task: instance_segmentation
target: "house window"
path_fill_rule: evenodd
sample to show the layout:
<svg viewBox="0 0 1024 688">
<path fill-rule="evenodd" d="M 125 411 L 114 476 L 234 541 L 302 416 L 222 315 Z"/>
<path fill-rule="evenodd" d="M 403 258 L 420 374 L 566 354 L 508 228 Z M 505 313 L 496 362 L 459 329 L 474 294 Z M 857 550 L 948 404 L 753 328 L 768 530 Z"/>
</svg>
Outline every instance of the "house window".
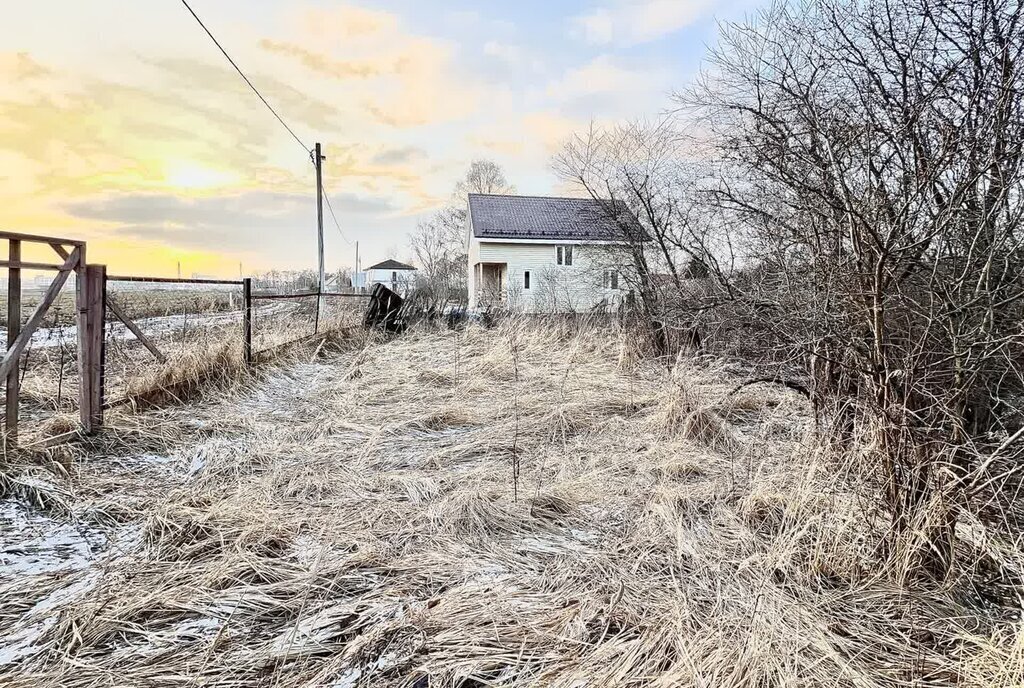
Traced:
<svg viewBox="0 0 1024 688">
<path fill-rule="evenodd" d="M 573 266 L 573 246 L 568 245 L 566 246 L 558 246 L 556 250 L 557 265 Z"/>
<path fill-rule="evenodd" d="M 524 271 L 524 289 L 529 290 L 531 285 L 531 276 L 530 271 Z"/>
<path fill-rule="evenodd" d="M 619 287 L 619 276 L 617 270 L 605 270 L 604 275 L 604 288 L 608 289 L 617 290 Z"/>
</svg>

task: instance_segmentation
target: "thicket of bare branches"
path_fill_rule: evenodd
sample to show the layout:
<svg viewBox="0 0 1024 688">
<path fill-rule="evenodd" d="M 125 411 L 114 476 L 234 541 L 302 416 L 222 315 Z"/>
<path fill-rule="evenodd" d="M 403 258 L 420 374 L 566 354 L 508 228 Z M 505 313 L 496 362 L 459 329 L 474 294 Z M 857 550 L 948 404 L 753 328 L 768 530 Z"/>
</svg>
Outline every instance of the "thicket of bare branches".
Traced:
<svg viewBox="0 0 1024 688">
<path fill-rule="evenodd" d="M 679 96 L 680 118 L 653 126 L 630 126 L 577 138 L 558 159 L 559 168 L 597 197 L 622 199 L 633 208 L 654 239 L 633 251 L 652 264 L 634 277 L 642 288 L 669 292 L 650 296 L 655 310 L 716 316 L 718 322 L 749 321 L 763 362 L 801 364 L 831 442 L 879 479 L 891 525 L 888 554 L 910 555 L 916 570 L 941 575 L 950 567 L 957 513 L 1011 473 L 1021 459 L 1024 348 L 1024 239 L 1021 166 L 1024 141 L 1024 34 L 1019 3 L 1013 0 L 826 2 L 776 7 L 749 23 L 726 27 L 699 87 Z"/>
<path fill-rule="evenodd" d="M 477 160 L 472 162 L 464 177 L 456 183 L 450 202 L 427 219 L 419 224 L 409 238 L 420 276 L 419 290 L 423 299 L 442 305 L 448 301 L 466 302 L 467 267 L 468 263 L 466 251 L 467 195 L 471 193 L 505 194 L 514 192 L 514 188 L 508 181 L 501 167 L 491 160 Z"/>
<path fill-rule="evenodd" d="M 619 221 L 629 260 L 623 265 L 619 246 L 610 248 L 609 260 L 622 268 L 622 280 L 636 297 L 643 316 L 651 323 L 690 323 L 729 297 L 738 272 L 739 229 L 697 189 L 707 185 L 715 169 L 706 158 L 694 155 L 696 142 L 672 117 L 656 121 L 625 123 L 608 129 L 592 129 L 571 139 L 554 159 L 555 168 L 562 177 L 578 185 L 595 200 L 602 201 L 608 217 Z M 617 209 L 624 203 L 640 221 L 645 232 L 635 232 Z"/>
</svg>

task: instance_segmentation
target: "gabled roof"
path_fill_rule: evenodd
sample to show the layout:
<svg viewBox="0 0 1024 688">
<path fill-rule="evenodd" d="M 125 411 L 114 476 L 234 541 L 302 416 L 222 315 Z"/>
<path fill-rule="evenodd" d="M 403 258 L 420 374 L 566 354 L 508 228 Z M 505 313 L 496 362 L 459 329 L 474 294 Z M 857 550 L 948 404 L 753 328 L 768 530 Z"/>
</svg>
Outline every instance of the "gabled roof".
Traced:
<svg viewBox="0 0 1024 688">
<path fill-rule="evenodd" d="M 366 270 L 372 270 L 376 269 L 387 270 L 417 270 L 415 267 L 392 259 L 388 259 L 384 261 L 366 268 Z"/>
<path fill-rule="evenodd" d="M 635 217 L 621 201 L 615 202 L 585 198 L 569 198 L 476 194 L 469 194 L 469 204 L 474 236 L 478 238 L 593 241 L 609 241 L 643 240 L 648 237 Z"/>
</svg>

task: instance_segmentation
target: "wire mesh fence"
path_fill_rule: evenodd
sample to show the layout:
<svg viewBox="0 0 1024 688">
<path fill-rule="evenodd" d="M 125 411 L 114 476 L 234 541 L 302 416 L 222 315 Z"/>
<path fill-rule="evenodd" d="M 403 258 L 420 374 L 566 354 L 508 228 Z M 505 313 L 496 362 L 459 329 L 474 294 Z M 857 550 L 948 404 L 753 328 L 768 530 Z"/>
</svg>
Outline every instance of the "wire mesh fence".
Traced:
<svg viewBox="0 0 1024 688">
<path fill-rule="evenodd" d="M 347 294 L 325 293 L 319 300 L 323 303 L 318 312 L 318 297 L 316 293 L 298 294 L 282 294 L 258 293 L 253 295 L 253 351 L 256 356 L 270 354 L 287 344 L 312 337 L 319 333 L 355 326 L 361 323 L 368 297 L 362 294 Z"/>
<path fill-rule="evenodd" d="M 175 396 L 188 385 L 213 376 L 227 376 L 238 370 L 245 361 L 245 294 L 242 282 L 144 281 L 140 278 L 120 279 L 114 277 L 107 281 L 107 317 L 105 379 L 105 396 L 108 406 L 128 401 L 145 400 L 155 394 Z M 268 356 L 285 345 L 334 329 L 359 324 L 366 298 L 354 295 L 324 294 L 322 308 L 318 314 L 316 294 L 253 293 L 250 307 L 252 353 Z"/>
<path fill-rule="evenodd" d="M 24 427 L 23 441 L 30 442 L 42 433 L 56 434 L 73 428 L 79 405 L 79 379 L 75 295 L 75 283 L 72 277 L 63 287 L 29 340 L 28 345 L 18 361 L 20 385 L 20 419 Z M 53 277 L 53 272 L 27 270 L 23 271 L 21 295 L 22 324 L 43 300 L 46 289 Z M 7 308 L 9 295 L 5 290 L 0 295 L 0 318 L 5 349 L 8 344 Z M 5 409 L 0 408 L 5 428 L 7 419 Z"/>
<path fill-rule="evenodd" d="M 244 364 L 244 294 L 242 282 L 155 279 L 108 276 L 106 284 L 106 313 L 103 377 L 105 407 L 154 398 L 154 393 L 173 398 L 182 387 L 216 375 L 233 375 Z M 21 437 L 25 444 L 77 429 L 80 399 L 80 371 L 75 279 L 69 279 L 52 304 L 19 359 Z M 287 294 L 255 293 L 251 301 L 252 351 L 268 357 L 284 345 L 361 323 L 367 297 L 359 294 L 324 294 L 318 314 L 316 294 Z M 43 299 L 52 274 L 24 270 L 21 298 L 23 323 Z M 0 291 L 0 337 L 7 342 L 7 291 Z M 0 403 L 0 418 L 5 411 Z"/>
<path fill-rule="evenodd" d="M 104 388 L 108 405 L 149 393 L 153 390 L 172 390 L 175 386 L 197 380 L 220 368 L 225 372 L 237 368 L 242 362 L 242 316 L 244 307 L 241 282 L 206 283 L 165 281 L 155 282 L 107 278 L 107 313 Z"/>
</svg>

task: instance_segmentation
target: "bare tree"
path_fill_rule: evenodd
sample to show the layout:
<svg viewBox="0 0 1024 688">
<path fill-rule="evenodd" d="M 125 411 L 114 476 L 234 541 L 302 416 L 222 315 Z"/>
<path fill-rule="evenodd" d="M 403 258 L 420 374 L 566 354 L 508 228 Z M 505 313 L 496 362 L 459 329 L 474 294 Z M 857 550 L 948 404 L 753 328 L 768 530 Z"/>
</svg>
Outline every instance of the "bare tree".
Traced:
<svg viewBox="0 0 1024 688">
<path fill-rule="evenodd" d="M 629 259 L 624 266 L 620 246 L 609 249 L 608 264 L 622 267 L 622 278 L 639 300 L 644 315 L 656 330 L 668 321 L 679 327 L 689 327 L 697 315 L 731 296 L 737 264 L 735 237 L 718 208 L 708 203 L 700 191 L 701 183 L 714 169 L 711 164 L 695 155 L 696 141 L 683 130 L 674 118 L 665 118 L 654 123 L 636 122 L 600 130 L 594 128 L 568 141 L 553 163 L 557 172 L 600 203 L 606 215 L 618 221 Z M 624 206 L 639 220 L 644 232 L 633 231 L 629 217 L 621 212 Z"/>
<path fill-rule="evenodd" d="M 421 292 L 434 294 L 430 299 L 439 306 L 448 301 L 455 300 L 465 303 L 467 296 L 466 292 L 468 261 L 466 253 L 467 199 L 469 193 L 513 193 L 515 188 L 508 183 L 500 166 L 490 160 L 475 160 L 471 164 L 464 177 L 457 182 L 450 202 L 427 219 L 419 223 L 416 230 L 410 234 L 410 244 L 421 274 Z"/>
<path fill-rule="evenodd" d="M 850 449 L 877 462 L 892 520 L 891 547 L 911 539 L 920 543 L 918 558 L 923 567 L 941 576 L 950 563 L 957 510 L 973 495 L 993 462 L 1021 456 L 1021 420 L 1010 400 L 1020 401 L 1024 355 L 1024 238 L 1021 170 L 1024 159 L 1024 30 L 1019 3 L 1014 0 L 922 0 L 849 2 L 826 0 L 813 4 L 775 7 L 752 23 L 728 27 L 701 86 L 680 99 L 716 145 L 723 177 L 711 191 L 713 204 L 749 229 L 765 321 L 791 353 L 813 356 L 817 397 L 832 406 L 835 432 Z"/>
<path fill-rule="evenodd" d="M 477 159 L 472 162 L 464 178 L 457 183 L 453 195 L 456 201 L 460 200 L 464 202 L 466 195 L 470 193 L 491 194 L 510 194 L 515 192 L 514 186 L 509 183 L 502 168 L 495 162 L 485 159 Z"/>
</svg>

